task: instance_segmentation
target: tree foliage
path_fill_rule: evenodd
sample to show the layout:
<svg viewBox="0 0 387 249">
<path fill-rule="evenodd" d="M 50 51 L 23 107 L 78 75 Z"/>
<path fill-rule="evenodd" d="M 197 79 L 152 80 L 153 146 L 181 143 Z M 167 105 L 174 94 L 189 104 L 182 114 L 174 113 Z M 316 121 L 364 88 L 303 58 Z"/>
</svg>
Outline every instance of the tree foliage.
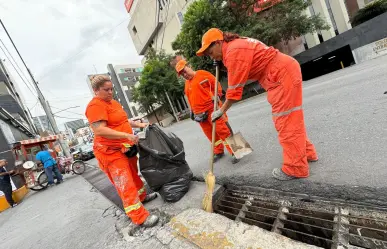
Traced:
<svg viewBox="0 0 387 249">
<path fill-rule="evenodd" d="M 324 30 L 329 28 L 319 16 L 306 16 L 305 11 L 311 4 L 310 0 L 285 0 L 281 1 L 275 0 L 268 1 L 260 5 L 257 4 L 257 0 L 234 0 L 230 1 L 218 0 L 197 0 L 190 5 L 184 16 L 184 21 L 181 31 L 175 40 L 172 45 L 173 49 L 188 59 L 191 64 L 196 68 L 212 70 L 210 58 L 197 57 L 195 53 L 201 46 L 201 37 L 210 28 L 215 27 L 225 31 L 237 33 L 241 35 L 258 39 L 269 45 L 274 45 L 282 41 L 286 42 L 302 35 L 319 30 Z M 261 7 L 262 11 L 258 12 L 253 10 Z"/>
<path fill-rule="evenodd" d="M 146 60 L 143 71 L 141 76 L 139 85 L 133 88 L 133 100 L 138 103 L 141 107 L 140 111 L 149 113 L 157 106 L 163 105 L 171 111 L 169 105 L 168 100 L 165 93 L 167 92 L 171 99 L 173 100 L 181 97 L 183 93 L 183 83 L 178 79 L 174 70 L 169 64 L 173 57 L 172 55 L 167 55 L 164 51 L 156 52 L 154 50 L 150 50 L 146 56 Z"/>
<path fill-rule="evenodd" d="M 351 23 L 353 27 L 360 25 L 360 24 L 386 12 L 387 12 L 387 0 L 378 0 L 371 3 L 370 3 L 356 13 L 351 20 Z"/>
</svg>

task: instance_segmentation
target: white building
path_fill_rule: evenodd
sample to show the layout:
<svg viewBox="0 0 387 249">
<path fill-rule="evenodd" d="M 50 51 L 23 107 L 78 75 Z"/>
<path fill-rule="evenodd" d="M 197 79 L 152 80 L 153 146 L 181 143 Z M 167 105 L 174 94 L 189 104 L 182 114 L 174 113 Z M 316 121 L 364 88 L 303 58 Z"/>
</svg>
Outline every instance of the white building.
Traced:
<svg viewBox="0 0 387 249">
<path fill-rule="evenodd" d="M 129 32 L 137 51 L 139 55 L 144 55 L 150 47 L 159 50 L 164 49 L 168 54 L 173 52 L 171 44 L 179 33 L 181 25 L 184 22 L 183 17 L 187 7 L 195 0 L 127 0 L 125 4 L 131 17 L 128 27 Z M 306 11 L 307 16 L 320 15 L 330 27 L 328 30 L 319 31 L 315 33 L 308 34 L 294 41 L 290 42 L 290 45 L 278 45 L 283 52 L 293 55 L 300 53 L 350 29 L 351 29 L 350 18 L 350 14 L 354 14 L 358 9 L 375 0 L 312 0 L 312 4 Z M 266 0 L 256 0 L 263 3 Z"/>
<path fill-rule="evenodd" d="M 164 49 L 168 54 L 173 52 L 171 44 L 174 40 L 180 31 L 180 28 L 183 22 L 183 17 L 187 7 L 195 0 L 130 0 L 127 2 L 133 2 L 130 9 L 128 11 L 131 17 L 128 27 L 129 32 L 137 51 L 139 55 L 144 55 L 148 49 L 151 47 L 157 50 Z"/>
</svg>

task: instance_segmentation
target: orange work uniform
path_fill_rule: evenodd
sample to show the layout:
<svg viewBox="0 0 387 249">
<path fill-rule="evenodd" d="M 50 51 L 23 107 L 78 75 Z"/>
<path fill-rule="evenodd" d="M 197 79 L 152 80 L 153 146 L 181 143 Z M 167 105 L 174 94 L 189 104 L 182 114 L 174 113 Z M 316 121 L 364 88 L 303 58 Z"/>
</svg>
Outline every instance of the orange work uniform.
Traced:
<svg viewBox="0 0 387 249">
<path fill-rule="evenodd" d="M 191 80 L 186 80 L 185 85 L 185 93 L 188 99 L 189 103 L 191 107 L 191 111 L 195 114 L 208 113 L 208 118 L 202 122 L 200 122 L 200 126 L 207 137 L 211 142 L 212 138 L 212 123 L 210 118 L 214 108 L 213 100 L 213 96 L 217 95 L 220 96 L 222 95 L 222 89 L 219 82 L 218 85 L 218 93 L 216 94 L 214 93 L 215 89 L 215 85 L 216 79 L 210 72 L 203 70 L 197 70 L 194 76 Z M 228 138 L 232 134 L 227 122 L 228 120 L 226 114 L 222 118 L 216 121 L 216 131 L 214 153 L 216 154 L 220 154 L 224 152 L 224 144 L 231 155 L 233 154 L 231 149 L 224 139 Z"/>
<path fill-rule="evenodd" d="M 248 79 L 257 80 L 267 92 L 267 98 L 272 107 L 272 118 L 279 137 L 279 141 L 283 149 L 283 162 L 282 171 L 288 175 L 298 177 L 309 177 L 309 171 L 308 160 L 317 160 L 317 154 L 314 146 L 307 137 L 304 121 L 304 116 L 302 108 L 302 76 L 299 64 L 296 60 L 291 57 L 281 53 L 272 47 L 269 47 L 257 40 L 249 38 L 234 40 L 228 43 L 224 42 L 222 47 L 223 61 L 228 70 L 228 89 L 226 95 L 227 99 L 236 100 L 241 100 L 244 85 Z"/>
<path fill-rule="evenodd" d="M 123 143 L 134 144 L 126 139 L 110 139 L 99 136 L 94 136 L 94 153 L 99 163 L 100 168 L 105 172 L 109 179 L 115 187 L 122 201 L 126 213 L 134 224 L 142 224 L 150 214 L 144 207 L 141 202 L 145 199 L 146 195 L 144 184 L 138 175 L 137 160 L 137 156 L 129 158 L 121 151 Z M 119 102 L 112 100 L 108 102 L 96 97 L 94 97 L 87 106 L 86 112 L 86 116 L 90 124 L 99 121 L 106 121 L 107 127 L 120 132 L 133 133 L 126 114 Z"/>
</svg>

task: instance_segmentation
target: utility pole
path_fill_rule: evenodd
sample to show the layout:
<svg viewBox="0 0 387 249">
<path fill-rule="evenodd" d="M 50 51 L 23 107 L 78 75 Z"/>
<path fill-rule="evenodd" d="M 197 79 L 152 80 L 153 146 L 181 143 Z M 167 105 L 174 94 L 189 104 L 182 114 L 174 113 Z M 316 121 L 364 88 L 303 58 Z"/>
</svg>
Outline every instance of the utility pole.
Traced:
<svg viewBox="0 0 387 249">
<path fill-rule="evenodd" d="M 18 50 L 11 37 L 3 23 L 1 19 L 0 18 L 0 22 L 7 35 L 25 67 L 26 68 L 28 73 L 31 78 L 38 95 L 38 98 L 46 114 L 46 115 L 54 130 L 55 134 L 60 135 L 60 133 L 50 107 L 48 104 L 39 88 L 38 84 L 35 80 L 31 72 L 27 66 L 19 51 Z M 66 157 L 71 157 L 71 155 L 67 143 L 60 137 L 59 141 L 62 148 Z"/>
<path fill-rule="evenodd" d="M 179 122 L 179 119 L 176 112 L 174 107 L 169 96 L 167 92 L 165 91 L 166 96 L 170 105 L 174 115 L 177 122 Z"/>
</svg>

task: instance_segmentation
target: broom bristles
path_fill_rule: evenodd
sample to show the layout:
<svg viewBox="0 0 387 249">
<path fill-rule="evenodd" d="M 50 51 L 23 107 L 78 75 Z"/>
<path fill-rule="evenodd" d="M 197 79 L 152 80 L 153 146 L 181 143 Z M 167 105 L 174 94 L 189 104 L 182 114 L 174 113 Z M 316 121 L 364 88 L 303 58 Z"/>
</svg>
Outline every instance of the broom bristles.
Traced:
<svg viewBox="0 0 387 249">
<path fill-rule="evenodd" d="M 203 199 L 202 203 L 202 207 L 204 211 L 211 212 L 212 214 L 213 210 L 212 199 L 213 193 L 215 186 L 215 181 L 216 183 L 215 177 L 212 172 L 209 172 L 205 178 L 206 186 L 206 192 Z"/>
</svg>

